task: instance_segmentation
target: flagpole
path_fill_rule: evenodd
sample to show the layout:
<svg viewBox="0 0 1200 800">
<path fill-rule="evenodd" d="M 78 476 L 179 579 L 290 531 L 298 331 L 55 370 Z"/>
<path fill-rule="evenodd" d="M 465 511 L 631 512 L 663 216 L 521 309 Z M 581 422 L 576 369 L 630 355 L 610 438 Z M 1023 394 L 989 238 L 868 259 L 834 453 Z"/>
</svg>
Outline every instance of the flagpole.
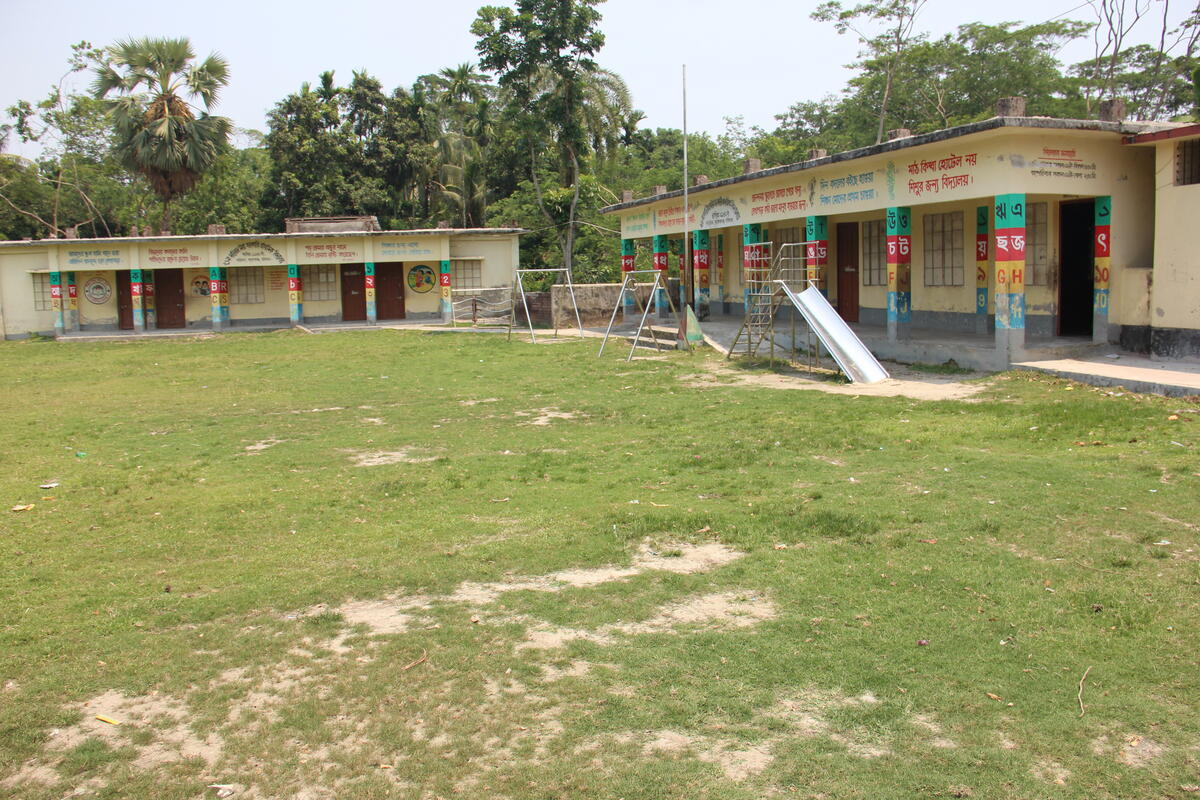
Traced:
<svg viewBox="0 0 1200 800">
<path fill-rule="evenodd" d="M 691 305 L 694 301 L 692 295 L 692 272 L 690 238 L 690 214 L 687 110 L 687 96 L 686 63 L 682 67 L 683 134 L 683 199 L 684 203 L 683 226 L 683 234 L 684 238 L 683 247 L 683 268 L 681 272 L 681 305 Z"/>
</svg>

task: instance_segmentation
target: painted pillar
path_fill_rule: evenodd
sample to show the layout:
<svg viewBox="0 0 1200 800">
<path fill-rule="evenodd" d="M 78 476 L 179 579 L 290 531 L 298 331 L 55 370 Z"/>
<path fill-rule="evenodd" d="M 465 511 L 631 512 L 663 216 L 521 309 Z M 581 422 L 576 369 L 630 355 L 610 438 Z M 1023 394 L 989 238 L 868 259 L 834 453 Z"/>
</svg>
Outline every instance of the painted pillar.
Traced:
<svg viewBox="0 0 1200 800">
<path fill-rule="evenodd" d="M 693 259 L 696 281 L 695 311 L 699 319 L 706 319 L 709 313 L 711 292 L 710 285 L 710 269 L 711 261 L 710 238 L 709 232 L 704 230 L 695 230 L 693 234 Z"/>
<path fill-rule="evenodd" d="M 744 312 L 750 312 L 750 281 L 756 277 L 758 246 L 758 239 L 762 228 L 757 224 L 745 224 L 742 229 L 743 247 L 743 266 L 742 275 Z"/>
<path fill-rule="evenodd" d="M 142 269 L 130 269 L 130 286 L 133 323 L 135 332 L 144 332 L 146 328 L 144 304 L 144 275 Z"/>
<path fill-rule="evenodd" d="M 818 287 L 823 295 L 828 296 L 826 275 L 828 263 L 828 216 L 808 216 L 806 220 L 806 265 L 807 279 L 814 282 Z"/>
<path fill-rule="evenodd" d="M 65 330 L 64 310 L 62 286 L 62 273 L 56 270 L 49 272 L 51 307 L 53 314 L 54 331 L 56 336 L 62 335 Z"/>
<path fill-rule="evenodd" d="M 910 207 L 889 207 L 886 213 L 888 291 L 887 325 L 889 341 L 908 339 L 910 335 L 912 311 L 911 266 L 912 240 L 911 211 Z"/>
<path fill-rule="evenodd" d="M 78 299 L 77 280 L 75 272 L 66 272 L 66 306 L 67 312 L 66 327 L 68 330 L 77 331 L 80 329 L 80 323 Z"/>
<path fill-rule="evenodd" d="M 443 322 L 448 323 L 452 321 L 452 298 L 451 265 L 449 260 L 441 260 L 439 267 L 439 280 L 441 297 L 440 308 Z"/>
<path fill-rule="evenodd" d="M 669 279 L 669 238 L 665 235 L 653 235 L 652 250 L 653 269 L 658 270 L 660 277 L 660 286 L 655 301 L 657 315 L 661 318 L 666 318 L 669 314 L 670 305 L 668 301 Z"/>
<path fill-rule="evenodd" d="M 364 265 L 365 300 L 367 321 L 371 323 L 377 322 L 376 289 L 375 263 L 367 261 Z"/>
<path fill-rule="evenodd" d="M 688 304 L 687 288 L 688 280 L 686 260 L 686 251 L 685 242 L 682 238 L 674 242 L 678 257 L 678 271 L 679 277 L 678 294 L 679 300 L 678 307 L 681 313 Z"/>
<path fill-rule="evenodd" d="M 143 270 L 143 303 L 146 329 L 149 330 L 157 327 L 156 290 L 154 278 L 154 272 L 151 270 Z"/>
<path fill-rule="evenodd" d="M 1094 278 L 1093 342 L 1108 342 L 1108 331 L 1111 265 L 1111 196 L 1095 197 L 1095 210 L 1094 229 L 1095 233 Z"/>
<path fill-rule="evenodd" d="M 995 250 L 995 267 L 996 349 L 1001 368 L 1007 366 L 1024 350 L 1025 328 L 1025 302 L 1024 283 L 1025 261 L 1025 194 L 1006 194 L 996 196 L 994 204 Z"/>
<path fill-rule="evenodd" d="M 221 267 L 210 267 L 209 273 L 212 329 L 218 331 L 228 326 L 229 318 L 229 300 L 227 270 Z"/>
<path fill-rule="evenodd" d="M 722 313 L 727 313 L 725 306 L 725 247 L 724 234 L 719 234 L 717 238 L 716 263 L 716 271 L 715 302 L 720 305 Z"/>
<path fill-rule="evenodd" d="M 623 281 L 628 277 L 628 273 L 634 271 L 636 259 L 636 242 L 632 239 L 621 238 L 621 268 Z M 636 284 L 630 292 L 626 293 L 623 299 L 624 307 L 624 313 L 628 316 L 632 316 L 636 310 L 635 294 L 636 290 Z"/>
<path fill-rule="evenodd" d="M 990 206 L 978 206 L 976 214 L 976 293 L 975 326 L 976 333 L 984 335 L 988 333 L 988 320 L 990 309 L 988 293 L 989 283 L 989 218 L 991 211 Z"/>
<path fill-rule="evenodd" d="M 287 269 L 288 273 L 289 317 L 291 325 L 300 325 L 303 321 L 303 287 L 300 266 L 296 264 L 289 264 Z"/>
</svg>

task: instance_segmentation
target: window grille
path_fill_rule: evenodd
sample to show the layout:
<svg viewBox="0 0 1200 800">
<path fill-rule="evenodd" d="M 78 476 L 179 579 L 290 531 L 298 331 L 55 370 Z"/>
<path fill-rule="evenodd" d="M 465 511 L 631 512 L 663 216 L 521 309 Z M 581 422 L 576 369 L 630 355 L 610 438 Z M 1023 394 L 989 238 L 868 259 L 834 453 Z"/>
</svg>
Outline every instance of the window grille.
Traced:
<svg viewBox="0 0 1200 800">
<path fill-rule="evenodd" d="M 886 223 L 884 219 L 867 221 L 863 223 L 862 246 L 863 276 L 863 285 L 874 286 L 886 285 L 887 281 L 886 256 Z"/>
<path fill-rule="evenodd" d="M 238 267 L 230 269 L 228 273 L 229 295 L 230 304 L 256 304 L 265 302 L 265 291 L 263 271 L 262 267 Z"/>
<path fill-rule="evenodd" d="M 451 260 L 452 285 L 458 289 L 482 289 L 482 260 L 471 260 Z"/>
<path fill-rule="evenodd" d="M 49 275 L 45 273 L 32 273 L 34 304 L 35 311 L 46 311 L 52 309 L 51 287 Z"/>
<path fill-rule="evenodd" d="M 1200 184 L 1200 139 L 1177 143 L 1176 149 L 1176 185 L 1189 185 Z"/>
<path fill-rule="evenodd" d="M 1046 286 L 1049 281 L 1048 240 L 1048 203 L 1026 203 L 1026 276 L 1028 285 Z"/>
<path fill-rule="evenodd" d="M 963 255 L 963 213 L 959 211 L 945 214 L 929 214 L 924 216 L 924 241 L 923 245 L 925 266 L 924 272 L 925 286 L 961 286 L 964 282 Z"/>
<path fill-rule="evenodd" d="M 303 296 L 305 301 L 337 300 L 337 275 L 334 265 L 304 265 L 301 269 Z"/>
</svg>

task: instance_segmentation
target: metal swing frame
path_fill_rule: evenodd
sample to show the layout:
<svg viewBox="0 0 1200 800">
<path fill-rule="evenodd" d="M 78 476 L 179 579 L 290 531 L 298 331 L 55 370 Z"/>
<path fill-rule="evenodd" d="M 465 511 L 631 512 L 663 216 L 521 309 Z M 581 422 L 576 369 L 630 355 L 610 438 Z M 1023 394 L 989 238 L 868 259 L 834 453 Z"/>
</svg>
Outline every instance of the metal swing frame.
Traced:
<svg viewBox="0 0 1200 800">
<path fill-rule="evenodd" d="M 633 339 L 630 351 L 625 361 L 631 361 L 642 333 L 646 326 L 646 319 L 658 291 L 664 291 L 671 314 L 675 318 L 677 329 L 680 323 L 680 317 L 670 292 L 665 289 L 662 280 L 662 270 L 657 269 L 625 271 L 623 282 L 597 357 L 602 356 L 616 319 L 617 313 L 622 310 L 627 292 L 631 291 L 635 306 L 640 314 L 638 327 Z M 636 275 L 654 274 L 654 280 L 650 284 L 650 292 L 644 308 L 638 295 Z M 658 347 L 658 339 L 652 325 L 649 329 L 656 348 Z"/>
<path fill-rule="evenodd" d="M 525 274 L 534 273 L 564 273 L 566 277 L 566 282 L 576 318 L 579 333 L 581 340 L 585 337 L 574 289 L 572 273 L 569 268 L 518 268 L 514 270 L 514 280 L 511 295 L 512 311 L 508 328 L 508 340 L 511 341 L 515 322 L 516 300 L 519 292 L 521 305 L 524 310 L 531 339 L 531 343 L 536 343 L 536 337 L 528 307 L 527 299 L 523 284 L 523 278 Z M 551 290 L 551 319 L 553 324 L 555 316 L 553 312 L 553 295 Z M 554 338 L 558 338 L 558 328 L 555 323 L 554 332 Z M 551 286 L 558 285 L 557 279 Z"/>
</svg>

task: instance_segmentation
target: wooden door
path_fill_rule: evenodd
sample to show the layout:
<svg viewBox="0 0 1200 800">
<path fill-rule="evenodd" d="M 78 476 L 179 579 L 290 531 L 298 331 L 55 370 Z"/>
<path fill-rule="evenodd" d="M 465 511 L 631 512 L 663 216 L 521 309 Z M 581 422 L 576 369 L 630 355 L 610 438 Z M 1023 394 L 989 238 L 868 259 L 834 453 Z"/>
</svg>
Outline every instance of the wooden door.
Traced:
<svg viewBox="0 0 1200 800">
<path fill-rule="evenodd" d="M 377 320 L 405 319 L 404 289 L 404 265 L 399 263 L 376 264 L 376 298 Z"/>
<path fill-rule="evenodd" d="M 156 298 L 156 327 L 160 329 L 186 328 L 185 299 L 182 269 L 161 269 L 154 271 Z"/>
<path fill-rule="evenodd" d="M 359 321 L 367 319 L 365 289 L 365 273 L 363 264 L 343 264 L 340 269 L 341 279 L 342 317 L 343 321 Z"/>
<path fill-rule="evenodd" d="M 116 274 L 116 293 L 118 316 L 118 329 L 123 330 L 134 330 L 130 274 L 129 270 L 117 270 Z"/>
<path fill-rule="evenodd" d="M 857 222 L 837 223 L 837 309 L 840 316 L 847 322 L 859 322 L 859 226 Z"/>
</svg>

